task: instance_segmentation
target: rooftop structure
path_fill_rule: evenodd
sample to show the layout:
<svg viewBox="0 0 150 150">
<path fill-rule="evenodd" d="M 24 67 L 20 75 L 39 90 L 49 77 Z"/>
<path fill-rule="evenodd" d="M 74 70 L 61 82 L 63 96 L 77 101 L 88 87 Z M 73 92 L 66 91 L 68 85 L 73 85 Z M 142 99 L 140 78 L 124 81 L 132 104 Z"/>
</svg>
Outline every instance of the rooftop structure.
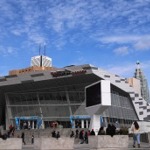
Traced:
<svg viewBox="0 0 150 150">
<path fill-rule="evenodd" d="M 31 66 L 45 67 L 52 67 L 52 59 L 49 57 L 42 55 L 38 55 L 40 56 L 35 56 L 31 58 Z"/>
</svg>

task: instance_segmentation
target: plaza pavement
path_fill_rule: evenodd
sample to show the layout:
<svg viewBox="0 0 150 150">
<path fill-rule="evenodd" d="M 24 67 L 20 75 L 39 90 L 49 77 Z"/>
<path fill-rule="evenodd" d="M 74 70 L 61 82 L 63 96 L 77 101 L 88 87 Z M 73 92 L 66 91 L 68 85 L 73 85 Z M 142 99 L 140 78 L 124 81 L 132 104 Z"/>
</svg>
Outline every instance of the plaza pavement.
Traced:
<svg viewBox="0 0 150 150">
<path fill-rule="evenodd" d="M 133 148 L 132 144 L 133 146 L 133 141 L 131 137 L 129 140 L 129 145 L 128 150 L 150 150 L 150 143 L 141 142 L 141 147 L 139 148 L 138 149 L 136 145 L 136 148 Z M 90 150 L 89 147 L 89 145 L 87 144 L 75 144 L 74 146 L 74 150 Z M 32 145 L 23 145 L 23 150 L 34 150 L 34 146 Z"/>
</svg>

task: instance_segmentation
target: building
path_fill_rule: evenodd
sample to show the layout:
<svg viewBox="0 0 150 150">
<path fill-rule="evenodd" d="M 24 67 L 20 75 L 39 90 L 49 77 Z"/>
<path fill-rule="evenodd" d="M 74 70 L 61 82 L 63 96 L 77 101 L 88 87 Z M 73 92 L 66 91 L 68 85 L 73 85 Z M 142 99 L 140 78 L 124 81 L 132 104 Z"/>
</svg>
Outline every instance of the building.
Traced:
<svg viewBox="0 0 150 150">
<path fill-rule="evenodd" d="M 145 77 L 143 72 L 141 68 L 140 67 L 140 62 L 135 63 L 137 64 L 137 65 L 134 75 L 135 78 L 140 80 L 140 84 L 141 90 L 140 88 L 141 92 L 141 96 L 148 102 L 150 102 L 149 91 L 147 80 Z"/>
<path fill-rule="evenodd" d="M 109 80 L 111 85 L 111 106 L 107 109 L 101 113 L 100 122 L 106 125 L 110 122 L 114 122 L 118 121 L 122 125 L 128 126 L 135 120 L 150 121 L 150 106 L 138 92 L 134 87 L 129 84 L 126 78 L 123 78 L 115 74 L 112 74 L 106 71 L 91 65 L 87 64 L 83 65 L 75 66 L 73 65 L 64 67 L 64 68 L 53 70 L 41 70 L 37 72 L 31 71 L 33 72 L 23 73 L 24 74 L 11 75 L 0 77 L 0 117 L 1 123 L 5 125 L 7 129 L 11 123 L 19 128 L 22 124 L 22 120 L 29 120 L 34 129 L 35 125 L 39 125 L 41 119 L 45 128 L 50 126 L 52 123 L 56 122 L 66 127 L 77 127 L 86 128 L 89 126 L 90 118 L 85 109 L 85 87 L 93 83 L 97 82 L 101 80 Z"/>
</svg>

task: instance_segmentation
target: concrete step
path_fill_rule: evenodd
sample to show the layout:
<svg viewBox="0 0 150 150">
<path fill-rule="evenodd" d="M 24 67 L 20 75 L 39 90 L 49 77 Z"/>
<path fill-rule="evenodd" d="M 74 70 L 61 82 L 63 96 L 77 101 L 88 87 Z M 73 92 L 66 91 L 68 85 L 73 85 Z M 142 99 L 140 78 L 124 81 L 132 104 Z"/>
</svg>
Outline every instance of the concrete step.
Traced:
<svg viewBox="0 0 150 150">
<path fill-rule="evenodd" d="M 22 149 L 25 150 L 34 150 L 34 145 L 29 144 L 27 145 L 23 145 Z"/>
<path fill-rule="evenodd" d="M 89 145 L 90 144 L 86 144 L 82 143 L 84 144 L 75 144 L 74 146 L 74 150 L 90 150 Z"/>
</svg>

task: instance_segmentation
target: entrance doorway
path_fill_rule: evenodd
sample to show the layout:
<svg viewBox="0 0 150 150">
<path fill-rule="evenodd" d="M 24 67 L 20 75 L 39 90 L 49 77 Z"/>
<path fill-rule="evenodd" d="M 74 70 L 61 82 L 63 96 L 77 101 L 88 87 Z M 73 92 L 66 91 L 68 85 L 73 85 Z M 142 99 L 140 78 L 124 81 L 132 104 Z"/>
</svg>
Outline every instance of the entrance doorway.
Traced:
<svg viewBox="0 0 150 150">
<path fill-rule="evenodd" d="M 23 117 L 15 117 L 15 121 L 16 127 L 18 130 L 23 129 L 38 129 L 42 127 L 42 125 L 43 121 L 41 117 L 35 116 L 27 116 Z"/>
</svg>

